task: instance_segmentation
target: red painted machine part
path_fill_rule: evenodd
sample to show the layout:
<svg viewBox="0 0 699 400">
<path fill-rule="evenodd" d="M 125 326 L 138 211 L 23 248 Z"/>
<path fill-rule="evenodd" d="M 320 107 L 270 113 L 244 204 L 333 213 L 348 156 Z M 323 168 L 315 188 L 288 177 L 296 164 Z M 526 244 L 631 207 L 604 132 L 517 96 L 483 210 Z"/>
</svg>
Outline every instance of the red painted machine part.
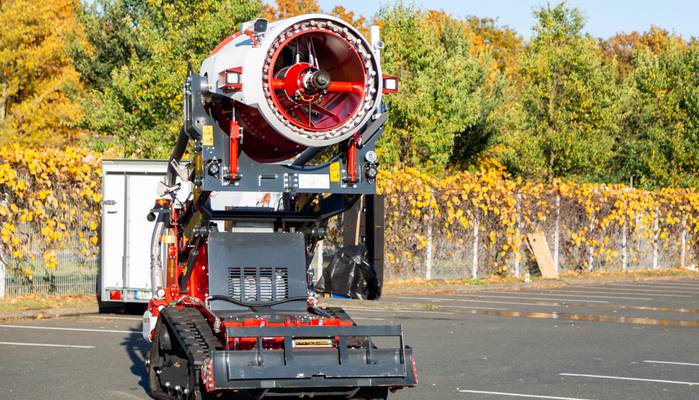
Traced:
<svg viewBox="0 0 699 400">
<path fill-rule="evenodd" d="M 274 104 L 284 118 L 296 126 L 309 131 L 325 131 L 340 127 L 355 115 L 362 103 L 365 91 L 366 73 L 364 63 L 354 47 L 342 36 L 332 31 L 321 29 L 312 29 L 300 32 L 287 38 L 271 56 L 268 78 L 272 88 L 270 95 Z M 322 68 L 331 74 L 331 83 L 327 90 L 328 94 L 307 99 L 302 95 L 299 101 L 291 96 L 300 89 L 303 95 L 312 95 L 304 90 L 301 82 L 302 76 L 299 65 L 303 65 L 308 69 L 309 63 L 299 63 L 277 69 L 276 65 L 281 53 L 292 41 L 297 40 L 303 36 L 308 36 L 318 40 L 316 55 L 322 62 Z M 309 110 L 325 116 L 316 121 L 308 117 Z"/>
<path fill-rule="evenodd" d="M 238 172 L 238 162 L 240 135 L 240 129 L 239 125 L 235 119 L 230 120 L 229 135 L 229 167 L 231 176 L 231 180 L 236 180 Z"/>
<path fill-rule="evenodd" d="M 352 321 L 347 321 L 336 318 L 312 318 L 309 320 L 303 320 L 299 318 L 292 319 L 291 317 L 286 317 L 284 322 L 270 322 L 264 318 L 252 318 L 241 321 L 223 321 L 224 327 L 244 328 L 277 327 L 296 327 L 319 326 L 353 326 Z M 229 350 L 250 350 L 255 348 L 257 344 L 257 337 L 227 337 L 226 342 Z M 262 337 L 262 348 L 270 350 L 282 350 L 284 343 L 284 337 Z M 328 348 L 319 348 L 324 350 Z M 335 343 L 338 342 L 336 337 Z"/>
<path fill-rule="evenodd" d="M 214 55 L 220 51 L 224 47 L 233 40 L 243 34 L 241 33 L 243 32 L 236 32 L 226 38 L 216 46 L 210 54 L 210 56 Z"/>
<path fill-rule="evenodd" d="M 195 260 L 189 282 L 188 293 L 191 296 L 199 299 L 204 302 L 208 294 L 208 266 L 207 245 L 203 244 L 199 247 L 199 252 Z"/>
</svg>

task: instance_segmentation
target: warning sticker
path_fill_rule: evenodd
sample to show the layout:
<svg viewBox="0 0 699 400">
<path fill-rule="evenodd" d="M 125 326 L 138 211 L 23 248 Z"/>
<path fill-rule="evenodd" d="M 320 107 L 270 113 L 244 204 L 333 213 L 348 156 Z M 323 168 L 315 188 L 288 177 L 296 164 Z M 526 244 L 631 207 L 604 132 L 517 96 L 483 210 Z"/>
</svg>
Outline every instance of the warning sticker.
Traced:
<svg viewBox="0 0 699 400">
<path fill-rule="evenodd" d="M 329 176 L 325 174 L 298 174 L 298 187 L 302 189 L 329 189 L 330 185 Z"/>
<path fill-rule="evenodd" d="M 340 170 L 340 163 L 341 162 L 337 161 L 331 164 L 329 168 L 329 172 L 330 182 L 340 182 L 341 177 Z"/>
<path fill-rule="evenodd" d="M 205 146 L 212 146 L 214 145 L 213 132 L 213 126 L 211 125 L 204 125 L 202 128 L 202 145 Z"/>
</svg>

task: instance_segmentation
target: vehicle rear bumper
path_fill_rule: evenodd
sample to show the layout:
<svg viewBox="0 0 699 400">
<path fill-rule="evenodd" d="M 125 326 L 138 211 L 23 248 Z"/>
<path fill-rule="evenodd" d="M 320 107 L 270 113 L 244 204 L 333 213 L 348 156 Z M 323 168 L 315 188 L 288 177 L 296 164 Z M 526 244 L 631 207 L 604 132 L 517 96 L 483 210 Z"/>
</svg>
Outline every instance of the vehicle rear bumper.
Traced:
<svg viewBox="0 0 699 400">
<path fill-rule="evenodd" d="M 403 344 L 402 327 L 397 326 L 325 326 L 262 328 L 227 328 L 227 337 L 257 337 L 259 346 L 251 350 L 223 351 L 213 351 L 210 358 L 202 369 L 202 376 L 207 390 L 212 391 L 231 389 L 285 391 L 296 389 L 321 389 L 334 388 L 341 389 L 385 387 L 395 389 L 418 384 L 412 348 Z M 319 349 L 295 348 L 294 341 L 302 338 L 332 338 L 336 344 L 335 348 Z M 278 337 L 284 340 L 284 348 L 275 350 L 261 348 L 261 338 Z M 377 340 L 383 343 L 380 347 L 376 345 Z M 395 345 L 384 345 L 386 341 Z"/>
</svg>

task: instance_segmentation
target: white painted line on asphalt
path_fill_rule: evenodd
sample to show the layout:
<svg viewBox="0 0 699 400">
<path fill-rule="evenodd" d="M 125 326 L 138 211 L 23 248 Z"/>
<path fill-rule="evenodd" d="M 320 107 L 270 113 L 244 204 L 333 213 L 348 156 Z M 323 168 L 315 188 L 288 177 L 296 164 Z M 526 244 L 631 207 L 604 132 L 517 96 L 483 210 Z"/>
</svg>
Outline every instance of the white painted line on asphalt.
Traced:
<svg viewBox="0 0 699 400">
<path fill-rule="evenodd" d="M 638 283 L 649 284 L 665 285 L 680 286 L 684 286 L 692 288 L 699 288 L 699 282 L 674 281 L 661 281 L 649 282 L 645 281 L 647 282 L 640 282 Z"/>
<path fill-rule="evenodd" d="M 351 317 L 352 319 L 359 320 L 363 320 L 380 321 L 385 321 L 385 319 L 384 318 L 380 318 L 362 317 Z"/>
<path fill-rule="evenodd" d="M 379 312 L 390 313 L 409 313 L 432 314 L 442 314 L 451 315 L 455 313 L 449 312 L 430 311 L 426 310 L 424 311 L 418 310 L 396 309 L 393 310 L 385 309 L 374 309 L 354 307 L 350 308 L 346 307 L 342 307 L 344 310 L 351 311 Z"/>
<path fill-rule="evenodd" d="M 19 325 L 7 325 L 1 324 L 0 328 L 26 329 L 45 330 L 69 331 L 88 332 L 111 333 L 134 334 L 141 334 L 138 331 L 126 330 L 96 329 L 82 328 L 54 327 L 41 326 Z"/>
<path fill-rule="evenodd" d="M 400 296 L 402 297 L 395 297 L 398 299 L 415 300 L 424 300 L 431 301 L 435 303 L 440 303 L 446 301 L 460 302 L 493 304 L 514 305 L 542 306 L 547 307 L 561 307 L 561 304 L 557 303 L 536 303 L 514 302 L 499 301 L 481 300 L 461 298 L 446 298 L 442 297 L 438 298 L 422 297 Z"/>
<path fill-rule="evenodd" d="M 467 305 L 461 306 L 440 305 L 439 306 L 439 307 L 446 308 L 465 309 L 482 310 L 506 310 L 506 308 L 491 307 L 471 306 L 465 306 Z"/>
<path fill-rule="evenodd" d="M 488 391 L 472 390 L 459 389 L 458 391 L 462 393 L 481 394 L 487 395 L 504 396 L 511 397 L 532 398 L 537 399 L 560 400 L 591 400 L 589 399 L 576 398 L 566 397 L 550 396 L 542 395 L 520 394 L 519 393 L 499 392 Z"/>
<path fill-rule="evenodd" d="M 681 385 L 694 386 L 699 385 L 699 382 L 674 381 L 670 380 L 652 379 L 629 377 L 599 375 L 585 374 L 565 373 L 560 373 L 559 376 L 581 377 L 601 379 L 616 380 L 633 381 L 646 382 L 659 383 L 676 384 Z"/>
<path fill-rule="evenodd" d="M 461 296 L 466 296 L 482 298 L 499 298 L 514 299 L 533 300 L 556 301 L 568 302 L 573 301 L 577 302 L 594 303 L 609 304 L 609 301 L 597 300 L 586 300 L 570 299 L 550 298 L 530 296 L 510 295 L 505 294 L 497 295 L 487 294 L 489 295 L 475 294 Z"/>
<path fill-rule="evenodd" d="M 527 292 L 527 294 L 531 293 L 532 294 L 544 296 L 549 296 L 572 297 L 594 298 L 607 299 L 613 299 L 636 300 L 653 300 L 653 298 L 647 297 L 634 297 L 612 296 L 598 295 L 576 294 L 554 293 L 547 294 L 549 293 L 531 292 Z M 686 297 L 691 297 L 690 295 Z"/>
<path fill-rule="evenodd" d="M 637 292 L 656 293 L 677 293 L 694 294 L 699 293 L 699 289 L 693 290 L 688 288 L 670 287 L 646 286 L 631 285 L 627 286 L 608 286 L 601 290 L 627 290 Z"/>
<path fill-rule="evenodd" d="M 645 360 L 644 360 L 643 363 L 660 364 L 676 365 L 685 366 L 694 366 L 699 367 L 699 363 L 676 362 L 666 361 Z"/>
<path fill-rule="evenodd" d="M 680 286 L 663 285 L 649 284 L 608 284 L 607 287 L 612 288 L 618 287 L 625 288 L 630 288 L 652 290 L 660 290 L 664 292 L 673 291 L 671 292 L 686 293 L 699 293 L 699 287 L 696 288 L 696 290 L 690 287 Z"/>
<path fill-rule="evenodd" d="M 123 317 L 103 316 L 85 316 L 88 318 L 98 319 L 109 320 L 120 320 L 137 321 L 141 321 L 144 319 L 141 317 Z"/>
<path fill-rule="evenodd" d="M 49 344 L 39 343 L 34 343 L 12 342 L 0 342 L 0 345 L 21 346 L 51 347 L 69 348 L 90 349 L 94 349 L 94 346 L 76 345 Z"/>
<path fill-rule="evenodd" d="M 671 294 L 667 294 L 669 290 L 662 291 L 658 290 L 630 289 L 616 289 L 608 288 L 607 290 L 571 288 L 569 289 L 552 289 L 546 291 L 558 294 L 559 292 L 568 293 L 578 293 L 585 294 L 583 293 L 600 294 L 608 294 L 617 295 L 615 294 L 627 295 L 648 294 L 657 297 L 693 298 L 691 295 Z"/>
</svg>

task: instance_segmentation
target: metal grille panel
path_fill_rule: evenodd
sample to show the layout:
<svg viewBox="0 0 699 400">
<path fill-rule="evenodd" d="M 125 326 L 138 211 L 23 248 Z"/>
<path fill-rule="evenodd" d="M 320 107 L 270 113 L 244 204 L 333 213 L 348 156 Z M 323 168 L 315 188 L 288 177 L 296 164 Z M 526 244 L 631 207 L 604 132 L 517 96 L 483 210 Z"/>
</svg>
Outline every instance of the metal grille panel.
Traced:
<svg viewBox="0 0 699 400">
<path fill-rule="evenodd" d="M 267 302 L 280 300 L 288 298 L 288 277 L 287 268 L 283 267 L 230 267 L 228 270 L 228 296 L 236 300 L 246 302 Z"/>
</svg>

